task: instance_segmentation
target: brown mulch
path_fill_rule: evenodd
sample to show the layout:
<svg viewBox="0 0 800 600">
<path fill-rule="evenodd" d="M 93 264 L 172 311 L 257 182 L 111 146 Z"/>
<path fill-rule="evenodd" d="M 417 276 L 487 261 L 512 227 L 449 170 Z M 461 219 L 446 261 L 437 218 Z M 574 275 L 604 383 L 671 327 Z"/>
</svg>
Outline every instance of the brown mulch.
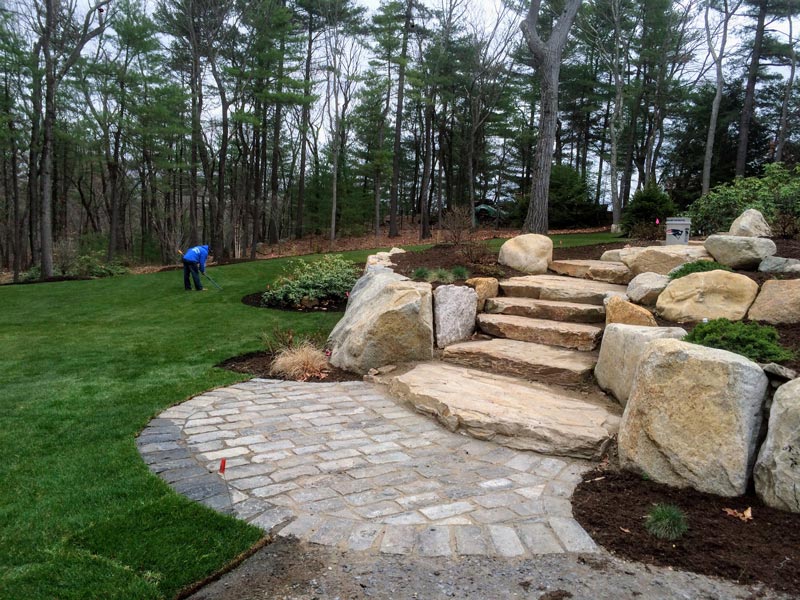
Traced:
<svg viewBox="0 0 800 600">
<path fill-rule="evenodd" d="M 214 366 L 240 373 L 250 374 L 255 377 L 273 379 L 286 379 L 281 376 L 270 374 L 270 368 L 276 354 L 266 351 L 256 351 L 227 359 Z M 325 378 L 309 378 L 307 382 L 328 382 L 361 381 L 363 377 L 330 365 Z"/>
<path fill-rule="evenodd" d="M 688 489 L 671 488 L 630 473 L 596 470 L 587 474 L 572 497 L 573 512 L 576 519 L 598 543 L 615 554 L 630 560 L 671 567 L 733 580 L 743 584 L 761 582 L 775 589 L 793 594 L 800 594 L 800 514 L 781 511 L 765 506 L 752 494 L 734 498 L 724 498 Z M 689 528 L 687 534 L 675 541 L 659 540 L 647 532 L 644 526 L 646 515 L 656 503 L 672 504 L 680 508 L 687 518 Z M 745 522 L 724 512 L 725 507 L 743 512 L 748 508 L 752 509 L 752 521 Z"/>
<path fill-rule="evenodd" d="M 285 310 L 295 312 L 342 312 L 346 309 L 347 300 L 326 299 L 313 306 L 269 306 L 262 304 L 261 300 L 264 293 L 263 291 L 246 295 L 241 298 L 241 302 L 246 305 L 259 308 L 270 308 L 280 310 Z"/>
</svg>

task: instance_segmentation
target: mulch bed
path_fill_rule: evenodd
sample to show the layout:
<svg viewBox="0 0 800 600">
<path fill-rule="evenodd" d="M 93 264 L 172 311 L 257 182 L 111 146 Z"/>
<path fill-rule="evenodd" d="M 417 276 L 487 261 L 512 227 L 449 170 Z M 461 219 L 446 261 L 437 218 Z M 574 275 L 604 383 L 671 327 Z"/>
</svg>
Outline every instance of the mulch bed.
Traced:
<svg viewBox="0 0 800 600">
<path fill-rule="evenodd" d="M 270 308 L 280 310 L 285 310 L 295 312 L 342 312 L 346 309 L 347 300 L 325 299 L 316 305 L 307 307 L 301 306 L 265 305 L 261 302 L 264 291 L 246 295 L 240 300 L 243 304 L 259 308 Z"/>
<path fill-rule="evenodd" d="M 278 375 L 272 375 L 269 370 L 276 354 L 266 351 L 256 351 L 227 359 L 214 366 L 240 373 L 250 374 L 255 377 L 273 379 L 286 379 Z M 309 378 L 307 382 L 329 382 L 360 381 L 364 378 L 360 375 L 329 365 L 329 370 L 324 378 Z"/>
</svg>

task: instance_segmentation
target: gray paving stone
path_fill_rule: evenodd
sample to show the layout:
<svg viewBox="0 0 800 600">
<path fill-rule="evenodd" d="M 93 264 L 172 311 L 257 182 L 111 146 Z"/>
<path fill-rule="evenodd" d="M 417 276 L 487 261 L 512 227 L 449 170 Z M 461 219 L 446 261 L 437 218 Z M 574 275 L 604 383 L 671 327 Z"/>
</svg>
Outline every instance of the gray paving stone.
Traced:
<svg viewBox="0 0 800 600">
<path fill-rule="evenodd" d="M 368 464 L 363 458 L 344 458 L 344 459 L 322 462 L 317 465 L 320 470 L 324 472 L 343 471 L 353 469 Z"/>
<path fill-rule="evenodd" d="M 387 452 L 379 454 L 370 455 L 365 458 L 373 464 L 382 464 L 403 462 L 410 461 L 411 457 L 407 454 L 402 452 Z"/>
<path fill-rule="evenodd" d="M 312 465 L 302 465 L 297 467 L 286 469 L 277 470 L 270 475 L 275 482 L 280 482 L 295 478 L 304 475 L 309 475 L 316 474 L 320 472 L 317 468 Z"/>
<path fill-rule="evenodd" d="M 360 515 L 367 519 L 373 519 L 378 517 L 382 517 L 395 514 L 401 512 L 402 508 L 394 502 L 388 501 L 384 501 L 362 506 L 354 509 Z"/>
<path fill-rule="evenodd" d="M 475 506 L 468 502 L 457 502 L 455 503 L 451 503 L 432 506 L 421 509 L 420 510 L 425 516 L 432 520 L 444 519 L 450 517 L 462 514 L 474 510 Z"/>
<path fill-rule="evenodd" d="M 545 523 L 528 523 L 518 525 L 517 530 L 519 535 L 530 552 L 534 554 L 564 553 L 564 551 L 552 530 Z"/>
<path fill-rule="evenodd" d="M 381 518 L 380 521 L 383 523 L 393 525 L 417 525 L 428 524 L 429 520 L 416 511 L 411 511 Z"/>
<path fill-rule="evenodd" d="M 596 552 L 597 548 L 595 543 L 582 527 L 573 519 L 569 518 L 551 517 L 548 522 L 568 552 Z"/>
<path fill-rule="evenodd" d="M 259 498 L 268 498 L 279 495 L 298 488 L 297 484 L 293 482 L 287 482 L 283 483 L 273 484 L 250 490 L 250 493 Z"/>
<path fill-rule="evenodd" d="M 421 529 L 418 533 L 417 545 L 418 551 L 421 556 L 450 556 L 452 553 L 450 542 L 450 527 L 444 526 L 429 526 Z"/>
<path fill-rule="evenodd" d="M 289 496 L 296 502 L 303 504 L 338 496 L 337 492 L 330 488 L 326 487 L 319 487 L 317 488 L 303 488 L 295 490 L 289 493 Z"/>
<path fill-rule="evenodd" d="M 482 509 L 476 510 L 470 513 L 470 517 L 475 521 L 479 523 L 492 524 L 510 522 L 514 520 L 518 515 L 507 508 Z"/>
<path fill-rule="evenodd" d="M 416 537 L 416 532 L 414 526 L 396 525 L 391 525 L 386 527 L 380 547 L 380 552 L 391 554 L 410 554 L 413 550 Z"/>
<path fill-rule="evenodd" d="M 487 537 L 485 530 L 479 526 L 456 526 L 453 528 L 457 555 L 488 555 L 493 554 L 494 549 Z"/>
<path fill-rule="evenodd" d="M 331 546 L 336 546 L 347 541 L 353 529 L 353 521 L 342 519 L 328 518 L 322 524 L 308 539 L 310 542 Z"/>
<path fill-rule="evenodd" d="M 525 549 L 513 528 L 508 526 L 498 525 L 489 525 L 488 530 L 498 555 L 506 557 L 517 557 L 525 554 Z"/>
<path fill-rule="evenodd" d="M 295 537 L 299 539 L 307 540 L 325 520 L 320 517 L 305 515 L 300 515 L 277 534 L 282 537 Z"/>
<path fill-rule="evenodd" d="M 347 549 L 354 551 L 364 551 L 373 547 L 385 528 L 379 525 L 370 523 L 357 523 L 354 527 L 347 541 Z"/>
</svg>

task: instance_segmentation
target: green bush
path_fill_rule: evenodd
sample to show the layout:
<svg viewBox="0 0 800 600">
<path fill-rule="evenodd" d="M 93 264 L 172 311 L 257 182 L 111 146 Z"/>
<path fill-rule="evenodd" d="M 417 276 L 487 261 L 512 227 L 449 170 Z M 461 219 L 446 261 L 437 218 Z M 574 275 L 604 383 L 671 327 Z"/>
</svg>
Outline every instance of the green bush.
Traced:
<svg viewBox="0 0 800 600">
<path fill-rule="evenodd" d="M 596 204 L 591 198 L 585 178 L 581 176 L 580 172 L 571 166 L 557 164 L 552 167 L 549 186 L 548 199 L 548 212 L 549 228 L 556 228 L 594 227 L 605 222 L 608 213 L 606 205 Z"/>
<path fill-rule="evenodd" d="M 326 255 L 320 259 L 312 261 L 292 260 L 288 262 L 285 274 L 279 277 L 273 286 L 268 286 L 266 291 L 262 296 L 262 304 L 270 306 L 279 306 L 296 307 L 305 299 L 316 302 L 344 300 L 358 278 L 358 270 L 354 264 L 340 255 Z"/>
<path fill-rule="evenodd" d="M 415 280 L 420 280 L 427 281 L 430 274 L 430 270 L 425 267 L 417 267 L 413 272 L 411 277 Z"/>
<path fill-rule="evenodd" d="M 645 524 L 646 530 L 652 535 L 660 539 L 673 541 L 678 539 L 684 535 L 688 530 L 688 525 L 686 517 L 679 507 L 669 504 L 663 504 L 659 503 L 654 505 L 648 514 Z"/>
<path fill-rule="evenodd" d="M 95 251 L 80 256 L 76 259 L 64 274 L 70 277 L 83 277 L 102 278 L 123 275 L 129 271 L 126 268 L 117 262 L 108 263 L 104 261 L 103 253 L 99 251 Z"/>
<path fill-rule="evenodd" d="M 692 203 L 688 210 L 688 215 L 692 221 L 692 231 L 702 235 L 707 235 L 722 231 L 728 231 L 733 221 L 745 210 L 751 208 L 759 210 L 775 229 L 775 234 L 790 237 L 797 234 L 797 224 L 800 219 L 800 167 L 796 167 L 792 170 L 788 169 L 781 163 L 766 165 L 764 177 L 737 178 L 733 182 L 716 186 L 705 196 Z"/>
<path fill-rule="evenodd" d="M 676 208 L 669 196 L 658 185 L 651 184 L 637 191 L 623 213 L 621 223 L 624 234 L 631 236 L 635 227 L 641 229 L 642 225 L 659 227 L 663 225 L 668 217 L 675 216 Z M 656 239 L 654 238 L 641 238 L 645 239 Z"/>
<path fill-rule="evenodd" d="M 684 264 L 670 272 L 669 276 L 671 280 L 679 279 L 680 278 L 693 273 L 706 272 L 717 270 L 732 271 L 730 267 L 720 264 L 715 261 L 703 260 L 696 261 Z"/>
<path fill-rule="evenodd" d="M 457 266 L 452 269 L 452 273 L 453 277 L 457 280 L 464 280 L 469 278 L 469 272 L 465 267 L 461 266 Z"/>
<path fill-rule="evenodd" d="M 755 322 L 735 322 L 722 318 L 698 324 L 686 337 L 685 341 L 701 345 L 730 351 L 744 356 L 756 362 L 762 363 L 787 361 L 793 359 L 794 353 L 780 345 L 778 333 L 773 327 L 761 325 Z"/>
<path fill-rule="evenodd" d="M 448 283 L 452 283 L 455 279 L 453 273 L 443 268 L 437 268 L 430 272 L 428 277 L 428 281 L 433 282 Z"/>
</svg>

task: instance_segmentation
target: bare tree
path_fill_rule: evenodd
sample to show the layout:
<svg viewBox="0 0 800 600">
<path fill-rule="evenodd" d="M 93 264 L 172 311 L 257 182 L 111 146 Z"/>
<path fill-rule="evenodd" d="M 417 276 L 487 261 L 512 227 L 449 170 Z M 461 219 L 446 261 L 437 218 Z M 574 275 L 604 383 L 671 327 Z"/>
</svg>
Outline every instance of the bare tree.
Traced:
<svg viewBox="0 0 800 600">
<path fill-rule="evenodd" d="M 533 159 L 531 198 L 527 215 L 523 227 L 524 231 L 543 234 L 547 232 L 548 224 L 548 193 L 558 114 L 558 91 L 561 60 L 568 34 L 582 1 L 583 0 L 566 0 L 563 11 L 552 23 L 547 40 L 543 40 L 539 31 L 540 22 L 541 0 L 532 0 L 526 17 L 521 26 L 524 37 L 533 56 L 534 69 L 540 81 L 541 104 L 540 109 L 538 138 Z"/>
</svg>

